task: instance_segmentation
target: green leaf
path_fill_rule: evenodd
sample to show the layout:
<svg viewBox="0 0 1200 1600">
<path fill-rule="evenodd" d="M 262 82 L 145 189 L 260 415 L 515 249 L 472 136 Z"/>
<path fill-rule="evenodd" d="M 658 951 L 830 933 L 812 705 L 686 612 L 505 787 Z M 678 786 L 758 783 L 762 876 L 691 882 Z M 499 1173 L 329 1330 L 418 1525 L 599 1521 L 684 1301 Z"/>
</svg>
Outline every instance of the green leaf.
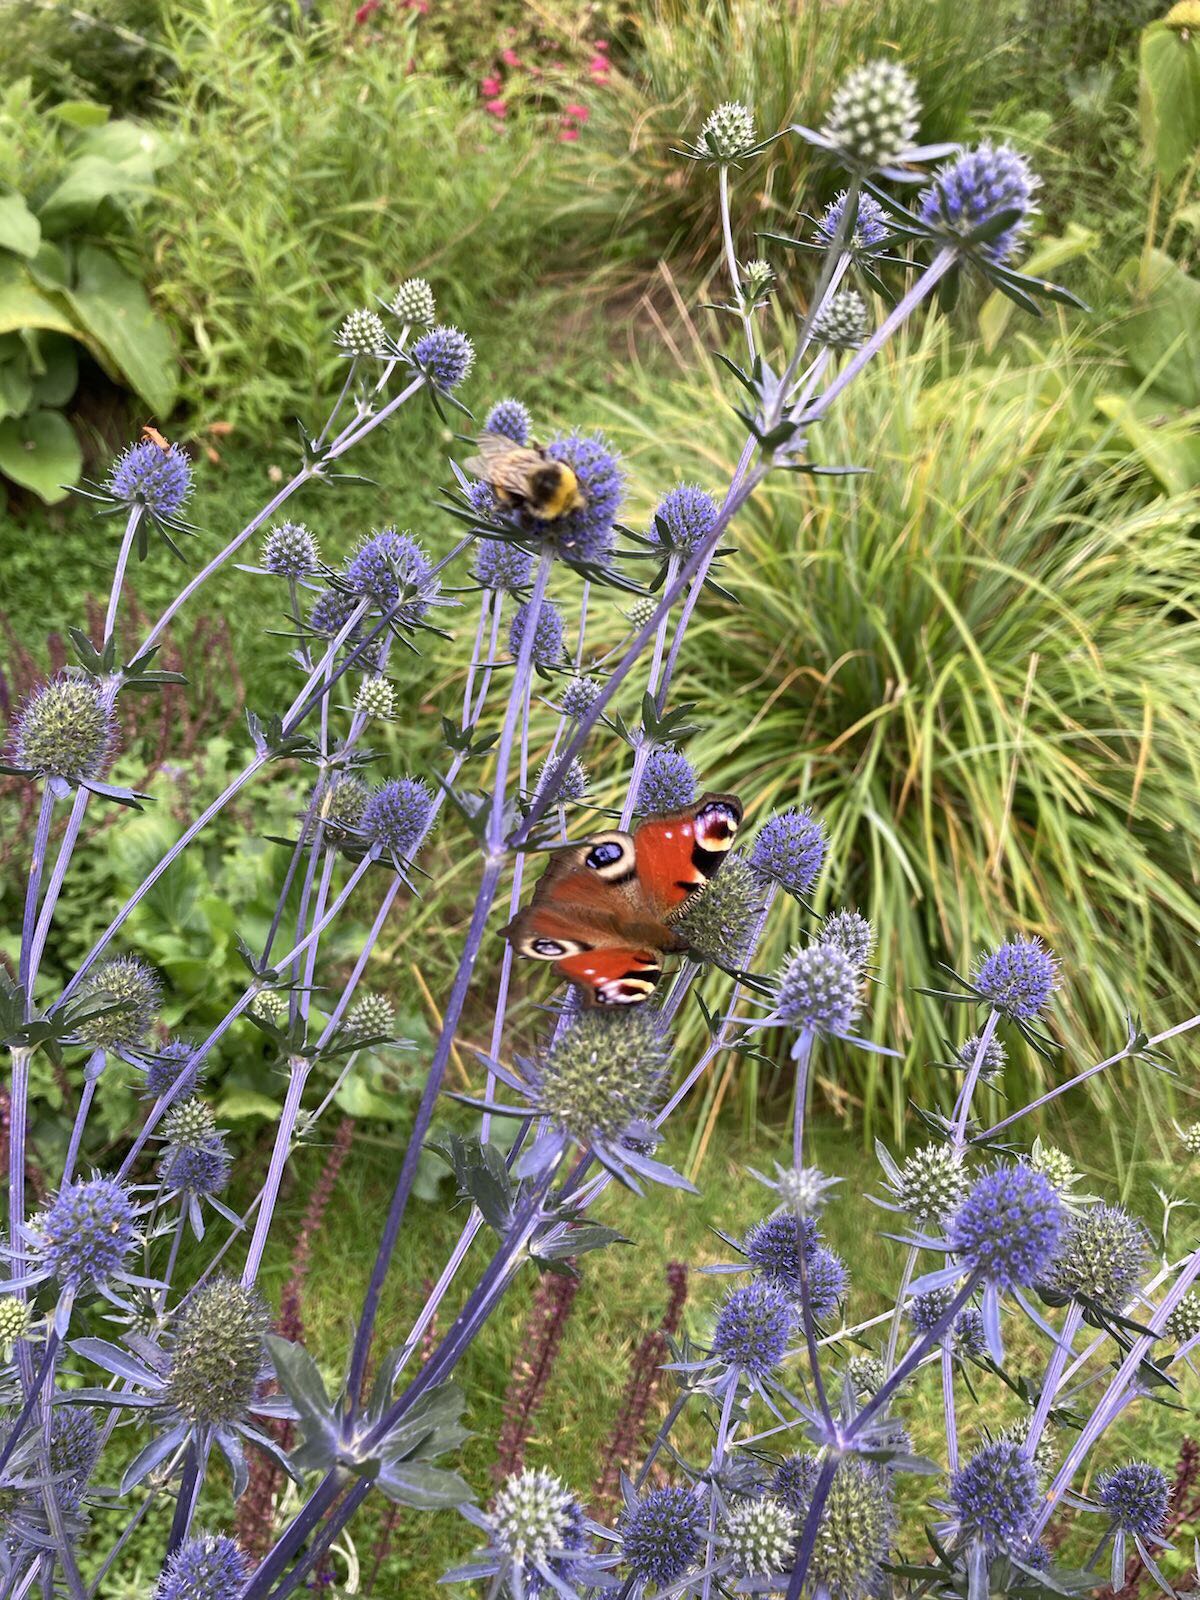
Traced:
<svg viewBox="0 0 1200 1600">
<path fill-rule="evenodd" d="M 29 257 L 35 256 L 41 244 L 41 228 L 38 220 L 21 194 L 0 195 L 0 246 L 22 256 Z"/>
<path fill-rule="evenodd" d="M 1150 381 L 1156 391 L 1185 407 L 1200 407 L 1200 283 L 1181 269 L 1168 255 L 1153 249 L 1143 274 L 1134 313 L 1119 327 L 1128 362 L 1140 378 Z"/>
<path fill-rule="evenodd" d="M 38 405 L 58 408 L 63 406 L 72 398 L 78 383 L 78 348 L 75 342 L 63 335 L 51 333 L 39 337 L 38 348 L 43 368 L 33 379 L 33 400 Z"/>
<path fill-rule="evenodd" d="M 67 125 L 79 129 L 92 129 L 107 123 L 110 113 L 109 108 L 101 103 L 84 100 L 62 101 L 51 108 L 54 116 Z"/>
<path fill-rule="evenodd" d="M 1136 396 L 1131 393 L 1111 391 L 1097 395 L 1095 403 L 1100 413 L 1115 423 L 1145 467 L 1169 494 L 1189 493 L 1200 480 L 1200 413 L 1185 414 L 1181 417 L 1167 417 L 1151 395 Z"/>
<path fill-rule="evenodd" d="M 280 1112 L 280 1102 L 255 1091 L 243 1088 L 233 1088 L 224 1093 L 219 1104 L 219 1115 L 231 1119 L 237 1119 L 259 1116 L 276 1121 Z"/>
<path fill-rule="evenodd" d="M 1139 95 L 1143 150 L 1164 184 L 1168 184 L 1191 158 L 1200 140 L 1200 7 L 1195 0 L 1184 0 L 1163 19 L 1146 28 L 1141 38 Z"/>
<path fill-rule="evenodd" d="M 143 286 L 108 253 L 92 246 L 85 246 L 79 251 L 76 286 L 65 295 L 90 341 L 98 348 L 102 362 L 114 375 L 125 380 L 156 416 L 167 417 L 174 406 L 177 393 L 178 371 L 172 343 L 164 325 L 155 316 Z"/>
<path fill-rule="evenodd" d="M 401 1504 L 418 1509 L 432 1509 L 455 1506 L 473 1501 L 473 1491 L 457 1473 L 416 1462 L 386 1465 L 375 1480 L 378 1487 L 387 1498 Z"/>
<path fill-rule="evenodd" d="M 34 383 L 27 354 L 22 347 L 16 357 L 0 362 L 0 419 L 22 416 L 29 407 L 33 394 Z"/>
<path fill-rule="evenodd" d="M 122 119 L 110 122 L 90 132 L 78 142 L 78 154 L 99 158 L 124 169 L 133 177 L 151 181 L 160 167 L 173 159 L 175 147 L 173 142 L 150 125 Z"/>
<path fill-rule="evenodd" d="M 1022 265 L 1022 272 L 1031 276 L 1040 277 L 1057 271 L 1064 264 L 1083 255 L 1090 254 L 1097 242 L 1097 234 L 1092 230 L 1072 222 L 1061 236 L 1041 241 L 1038 248 Z M 996 289 L 985 300 L 977 317 L 984 349 L 990 354 L 997 348 L 1011 318 L 1013 301 Z"/>
<path fill-rule="evenodd" d="M 140 172 L 96 156 L 79 156 L 69 164 L 64 177 L 43 203 L 40 212 L 41 225 L 51 234 L 77 229 L 91 220 L 102 203 L 110 199 L 123 199 L 149 188 L 149 179 Z"/>
<path fill-rule="evenodd" d="M 78 481 L 82 467 L 82 453 L 74 432 L 64 417 L 56 411 L 41 410 L 0 423 L 0 473 L 37 494 L 47 505 L 63 500 L 71 485 Z"/>
<path fill-rule="evenodd" d="M 57 299 L 43 293 L 31 280 L 21 262 L 12 257 L 0 257 L 0 335 L 28 328 L 43 328 L 71 335 L 78 334 L 68 312 Z"/>
</svg>

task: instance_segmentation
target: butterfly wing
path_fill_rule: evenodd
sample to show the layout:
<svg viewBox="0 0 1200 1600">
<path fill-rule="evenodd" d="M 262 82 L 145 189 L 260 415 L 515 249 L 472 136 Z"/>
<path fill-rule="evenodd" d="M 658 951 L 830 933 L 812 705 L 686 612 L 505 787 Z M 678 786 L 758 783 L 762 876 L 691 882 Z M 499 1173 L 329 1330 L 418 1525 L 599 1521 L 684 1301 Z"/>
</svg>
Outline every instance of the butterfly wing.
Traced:
<svg viewBox="0 0 1200 1600">
<path fill-rule="evenodd" d="M 647 910 L 664 921 L 678 914 L 683 905 L 716 874 L 732 846 L 743 815 L 741 803 L 734 795 L 706 793 L 692 806 L 672 814 L 648 818 L 635 830 L 634 841 L 637 881 Z"/>
<path fill-rule="evenodd" d="M 529 903 L 503 931 L 518 955 L 553 963 L 556 974 L 580 988 L 586 1005 L 640 1004 L 653 990 L 663 967 L 659 952 L 670 940 L 669 932 L 646 918 L 638 886 L 635 842 L 629 834 L 612 830 L 570 849 L 555 852 Z"/>
</svg>

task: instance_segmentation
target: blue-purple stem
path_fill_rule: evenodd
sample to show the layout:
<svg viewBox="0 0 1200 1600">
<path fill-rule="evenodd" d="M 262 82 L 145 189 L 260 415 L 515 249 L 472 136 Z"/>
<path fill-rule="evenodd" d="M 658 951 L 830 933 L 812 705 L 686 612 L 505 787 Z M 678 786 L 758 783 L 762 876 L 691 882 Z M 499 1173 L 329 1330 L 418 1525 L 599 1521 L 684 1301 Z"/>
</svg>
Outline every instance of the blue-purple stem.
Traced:
<svg viewBox="0 0 1200 1600">
<path fill-rule="evenodd" d="M 144 513 L 142 504 L 134 504 L 130 509 L 119 551 L 105 617 L 101 649 L 107 644 L 113 633 L 127 565 L 139 524 Z"/>
<path fill-rule="evenodd" d="M 965 1077 L 954 1112 L 952 1134 L 952 1148 L 957 1152 L 961 1152 L 966 1142 L 965 1132 L 975 1091 L 988 1049 L 994 1036 L 1000 1013 L 993 1009 L 989 1013 L 980 1035 L 973 1059 Z"/>
</svg>

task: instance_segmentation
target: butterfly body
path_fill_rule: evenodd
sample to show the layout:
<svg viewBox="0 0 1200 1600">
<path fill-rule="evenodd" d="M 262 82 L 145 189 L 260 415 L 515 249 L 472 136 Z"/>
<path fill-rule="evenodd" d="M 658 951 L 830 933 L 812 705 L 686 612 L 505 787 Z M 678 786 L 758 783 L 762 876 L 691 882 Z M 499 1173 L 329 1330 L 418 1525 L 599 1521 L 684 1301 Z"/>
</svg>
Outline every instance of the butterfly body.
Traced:
<svg viewBox="0 0 1200 1600">
<path fill-rule="evenodd" d="M 484 433 L 478 440 L 479 454 L 465 463 L 467 469 L 486 481 L 501 506 L 522 510 L 542 521 L 555 521 L 587 504 L 572 467 L 550 457 L 541 447 L 519 445 L 501 435 Z"/>
<path fill-rule="evenodd" d="M 739 801 L 732 795 L 707 794 L 686 810 L 645 820 L 632 835 L 614 829 L 554 853 L 530 903 L 503 931 L 515 950 L 523 956 L 552 963 L 558 975 L 580 988 L 585 1005 L 611 1006 L 643 1003 L 652 992 L 662 971 L 662 955 L 687 950 L 687 940 L 673 923 L 689 900 L 716 873 L 732 845 L 743 812 Z"/>
</svg>

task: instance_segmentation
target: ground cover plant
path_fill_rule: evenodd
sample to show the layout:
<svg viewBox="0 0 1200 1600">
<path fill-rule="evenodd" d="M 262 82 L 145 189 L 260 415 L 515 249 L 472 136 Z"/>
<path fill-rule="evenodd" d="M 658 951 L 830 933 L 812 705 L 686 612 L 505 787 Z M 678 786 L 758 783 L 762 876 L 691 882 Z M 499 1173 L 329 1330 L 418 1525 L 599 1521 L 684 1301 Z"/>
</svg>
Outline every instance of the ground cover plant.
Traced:
<svg viewBox="0 0 1200 1600">
<path fill-rule="evenodd" d="M 38 796 L 16 971 L 5 983 L 3 1025 L 10 1057 L 8 1273 L 0 1286 L 7 1387 L 0 1460 L 5 1600 L 60 1585 L 77 1600 L 102 1588 L 154 1510 L 167 1506 L 156 1600 L 286 1595 L 311 1582 L 363 1593 L 362 1574 L 334 1562 L 363 1503 L 384 1497 L 405 1509 L 405 1537 L 442 1508 L 463 1518 L 462 1558 L 444 1579 L 515 1597 L 666 1594 L 1071 1593 L 1124 1584 L 1130 1562 L 1160 1585 L 1171 1485 L 1153 1461 L 1121 1462 L 1092 1480 L 1095 1446 L 1177 1387 L 1200 1329 L 1192 1287 L 1200 1259 L 1168 1193 L 1155 1231 L 1108 1196 L 1087 1196 L 1063 1152 L 1020 1138 L 1027 1118 L 1107 1073 L 1164 1073 L 1199 1018 L 1179 995 L 1161 1022 L 1130 1016 L 1102 1059 L 1089 1062 L 1054 997 L 1087 985 L 1027 926 L 973 939 L 918 998 L 942 1019 L 945 1092 L 914 1108 L 923 1143 L 908 1157 L 880 1145 L 876 1203 L 896 1213 L 905 1266 L 884 1314 L 847 1325 L 839 1315 L 853 1268 L 828 1242 L 844 1205 L 861 1237 L 866 1195 L 840 1189 L 813 1146 L 809 1100 L 833 1045 L 897 1060 L 873 1006 L 896 930 L 847 905 L 817 913 L 813 897 L 840 841 L 817 808 L 748 808 L 696 768 L 695 705 L 680 699 L 678 669 L 701 594 L 737 571 L 739 524 L 779 474 L 850 479 L 868 462 L 840 458 L 831 425 L 843 396 L 905 329 L 942 315 L 965 280 L 983 279 L 1031 316 L 1075 298 L 1018 263 L 1036 213 L 1037 176 L 1011 147 L 920 144 L 917 85 L 889 58 L 850 71 L 817 126 L 762 130 L 742 103 L 719 105 L 677 151 L 710 181 L 725 243 L 725 305 L 740 351 L 722 359 L 743 442 L 727 482 L 665 484 L 655 506 L 628 519 L 623 462 L 602 435 L 573 427 L 533 450 L 534 422 L 522 401 L 489 393 L 471 418 L 472 341 L 438 317 L 431 285 L 409 277 L 336 327 L 342 390 L 292 477 L 143 624 L 123 592 L 132 561 L 187 553 L 196 534 L 189 460 L 152 431 L 87 491 L 115 534 L 112 588 L 90 631 L 70 631 L 77 664 L 34 688 L 16 715 L 6 763 Z M 738 1281 L 654 1369 L 679 1387 L 648 1450 L 630 1433 L 619 1507 L 601 1522 L 554 1472 L 515 1466 L 489 1499 L 460 1472 L 468 1399 L 455 1376 L 519 1277 L 599 1273 L 621 1237 L 591 1209 L 617 1183 L 653 1217 L 657 1188 L 690 1189 L 661 1148 L 668 1118 L 725 1055 L 752 1060 L 780 1041 L 793 1087 L 790 1140 L 748 1180 L 763 1186 L 762 1214 L 709 1267 Z M 377 954 L 385 925 L 415 904 L 426 841 L 440 822 L 471 861 L 477 891 L 416 1077 L 421 1085 L 352 1335 L 321 1367 L 259 1285 L 290 1161 L 317 1132 L 363 1057 L 406 1053 Z M 144 801 L 113 769 L 117 710 L 180 687 L 162 644 L 212 576 L 235 562 L 293 677 L 287 706 L 251 695 L 247 753 L 108 918 L 63 983 L 44 981 L 45 955 L 87 814 Z M 159 1027 L 169 994 L 131 936 L 152 894 L 213 820 L 285 761 L 313 771 L 298 810 L 269 823 L 279 877 L 269 915 L 238 930 L 241 990 L 200 1037 Z M 462 534 L 439 554 L 390 523 L 323 551 L 297 506 L 330 504 L 369 437 L 429 404 L 455 444 L 437 505 Z M 805 140 L 846 182 L 793 252 L 811 285 L 803 318 L 769 321 L 774 273 L 738 246 L 731 193 L 778 138 Z M 231 1154 L 203 1082 L 211 1061 L 251 1037 L 270 1052 L 287 1085 L 255 1195 L 243 1209 L 228 1205 Z M 459 1198 L 450 1254 L 401 1344 L 384 1335 L 379 1313 L 417 1186 L 434 1153 Z M 394 660 L 430 662 L 461 611 L 474 641 L 466 679 L 440 695 L 440 763 L 371 780 L 376 731 L 414 715 Z M 38 1205 L 27 1203 L 26 1159 L 35 1057 L 63 1076 L 75 1106 L 56 1182 Z M 615 816 L 593 816 L 583 755 L 601 721 L 629 750 L 629 779 Z M 228 1529 L 261 1455 L 295 1485 L 259 1503 L 266 1536 L 253 1554 Z M 518 954 L 550 963 L 573 987 L 533 1016 L 508 1012 Z M 1008 1059 L 1032 1051 L 1053 1062 L 1052 1087 L 990 1115 L 980 1089 L 1005 1086 Z M 115 1149 L 95 1131 L 113 1082 L 133 1078 L 146 1105 L 138 1131 Z M 919 1373 L 938 1378 L 942 1432 L 918 1453 L 904 1411 Z M 977 1438 L 962 1411 L 980 1385 L 1015 1396 L 1016 1427 Z M 790 902 L 807 910 L 801 942 L 773 970 L 759 958 L 765 927 Z M 614 651 L 595 649 L 587 615 L 606 590 L 624 597 L 630 628 Z M 469 999 L 484 992 L 491 1021 L 469 1067 L 457 1047 Z M 365 935 L 338 951 L 342 915 L 357 891 L 367 903 Z M 703 1017 L 703 1044 L 674 1059 L 683 1007 Z M 539 769 L 530 730 L 548 713 L 554 733 Z M 536 856 L 550 860 L 530 899 Z"/>
</svg>

